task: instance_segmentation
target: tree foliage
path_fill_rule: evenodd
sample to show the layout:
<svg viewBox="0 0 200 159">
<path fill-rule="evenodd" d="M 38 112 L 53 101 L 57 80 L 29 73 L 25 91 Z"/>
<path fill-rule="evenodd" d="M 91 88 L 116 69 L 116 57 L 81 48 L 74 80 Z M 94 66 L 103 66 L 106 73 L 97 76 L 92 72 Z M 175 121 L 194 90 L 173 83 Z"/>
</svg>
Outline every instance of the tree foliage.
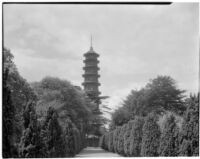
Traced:
<svg viewBox="0 0 200 159">
<path fill-rule="evenodd" d="M 140 155 L 141 150 L 142 138 L 143 133 L 142 128 L 143 128 L 144 120 L 142 117 L 136 117 L 134 120 L 132 126 L 133 124 L 130 134 L 130 139 L 129 137 L 130 142 L 130 146 L 129 151 L 130 156 L 132 156 L 139 157 Z"/>
<path fill-rule="evenodd" d="M 14 56 L 12 54 L 10 50 L 6 48 L 3 48 L 3 65 L 4 73 L 7 69 L 8 70 L 6 84 L 10 91 L 10 100 L 12 100 L 13 109 L 15 110 L 13 116 L 13 124 L 14 122 L 13 131 L 13 137 L 12 135 L 13 142 L 18 143 L 20 142 L 20 139 L 22 135 L 23 130 L 23 118 L 22 114 L 24 109 L 29 101 L 36 101 L 36 96 L 28 83 L 19 73 L 16 66 L 13 61 Z"/>
<path fill-rule="evenodd" d="M 117 145 L 118 143 L 117 148 L 117 152 L 122 155 L 124 155 L 124 133 L 125 133 L 127 128 L 127 124 L 124 124 L 120 129 L 120 131 L 118 139 L 118 141 Z"/>
<path fill-rule="evenodd" d="M 65 144 L 63 139 L 63 135 L 61 126 L 59 124 L 58 119 L 58 115 L 54 108 L 50 107 L 49 107 L 45 121 L 43 128 L 43 134 L 46 146 L 47 146 L 48 154 L 49 157 L 64 157 L 65 155 Z"/>
<path fill-rule="evenodd" d="M 109 138 L 108 145 L 108 149 L 110 152 L 114 152 L 114 148 L 113 141 L 114 132 L 112 131 L 110 132 L 109 133 Z"/>
<path fill-rule="evenodd" d="M 143 128 L 142 147 L 141 145 L 141 156 L 149 157 L 154 156 L 158 156 L 158 151 L 160 139 L 160 129 L 157 123 L 157 119 L 155 114 L 153 113 L 151 113 L 146 117 L 145 122 Z"/>
<path fill-rule="evenodd" d="M 118 126 L 115 130 L 113 136 L 113 142 L 114 148 L 114 152 L 118 152 L 118 149 L 117 151 L 118 147 L 118 142 L 119 138 L 120 130 L 121 127 Z"/>
<path fill-rule="evenodd" d="M 43 140 L 41 137 L 41 129 L 38 124 L 36 112 L 35 114 L 34 104 L 30 103 L 26 105 L 27 109 L 25 109 L 25 113 L 30 115 L 25 116 L 24 120 L 26 121 L 27 120 L 29 122 L 24 122 L 26 127 L 23 133 L 19 147 L 19 156 L 25 158 L 30 158 L 47 157 L 47 153 L 45 145 L 43 142 Z"/>
<path fill-rule="evenodd" d="M 14 151 L 17 151 L 14 149 L 16 149 L 14 145 L 13 137 L 14 129 L 13 131 L 14 125 L 14 119 L 15 109 L 12 103 L 11 96 L 11 92 L 8 86 L 7 85 L 8 71 L 10 70 L 6 69 L 3 76 L 3 111 L 3 157 L 8 158 L 13 157 L 18 154 L 13 155 Z"/>
<path fill-rule="evenodd" d="M 127 129 L 124 135 L 124 152 L 126 156 L 130 156 L 129 150 L 130 148 L 131 139 L 130 139 L 132 127 L 133 127 L 133 120 L 130 120 L 127 124 Z"/>
<path fill-rule="evenodd" d="M 178 135 L 179 137 L 179 130 L 177 125 L 175 119 L 174 115 L 170 114 L 171 115 L 168 115 L 164 124 L 164 127 L 162 131 L 163 131 L 161 135 L 160 142 L 159 152 L 159 156 L 178 156 L 179 146 Z"/>
<path fill-rule="evenodd" d="M 198 156 L 199 154 L 199 95 L 197 96 L 194 95 L 189 98 L 187 102 L 187 110 L 184 116 L 184 122 L 182 126 L 181 137 L 180 155 L 183 156 Z"/>
<path fill-rule="evenodd" d="M 74 134 L 73 125 L 70 119 L 69 118 L 66 122 L 66 125 L 64 133 L 65 140 L 66 150 L 67 157 L 73 157 L 76 153 L 75 137 Z"/>
<path fill-rule="evenodd" d="M 155 112 L 158 114 L 163 113 L 161 112 L 169 111 L 182 115 L 186 108 L 183 99 L 183 93 L 186 92 L 177 88 L 175 80 L 168 76 L 159 76 L 154 79 L 149 81 L 145 87 L 139 90 L 132 90 L 131 92 L 126 98 L 123 102 L 122 106 L 113 113 L 111 122 L 112 128 L 115 128 L 116 126 L 120 126 L 128 122 L 129 120 L 134 119 L 135 116 L 146 116 L 151 112 Z"/>
</svg>

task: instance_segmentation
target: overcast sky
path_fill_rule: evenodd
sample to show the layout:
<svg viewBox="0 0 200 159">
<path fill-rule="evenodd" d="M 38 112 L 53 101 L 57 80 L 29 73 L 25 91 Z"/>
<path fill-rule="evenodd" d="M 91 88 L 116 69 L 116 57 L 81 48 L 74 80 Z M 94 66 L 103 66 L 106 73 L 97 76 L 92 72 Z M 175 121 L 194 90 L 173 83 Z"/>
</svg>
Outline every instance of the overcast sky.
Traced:
<svg viewBox="0 0 200 159">
<path fill-rule="evenodd" d="M 187 92 L 198 92 L 198 81 L 199 63 L 198 30 L 199 26 L 198 19 L 198 3 L 174 3 L 171 5 L 164 6 L 142 5 L 40 5 L 24 5 L 20 4 L 16 5 L 12 4 L 4 5 L 4 38 L 5 46 L 10 49 L 16 59 L 14 60 L 21 75 L 30 82 L 40 80 L 47 75 L 54 76 L 71 81 L 72 84 L 81 86 L 83 70 L 83 54 L 89 50 L 90 44 L 90 35 L 93 34 L 93 44 L 94 50 L 100 54 L 100 90 L 103 95 L 109 95 L 108 105 L 114 109 L 118 107 L 123 99 L 130 93 L 131 89 L 139 89 L 144 86 L 150 79 L 154 78 L 158 75 L 169 75 L 176 80 L 179 88 L 187 90 Z"/>
</svg>

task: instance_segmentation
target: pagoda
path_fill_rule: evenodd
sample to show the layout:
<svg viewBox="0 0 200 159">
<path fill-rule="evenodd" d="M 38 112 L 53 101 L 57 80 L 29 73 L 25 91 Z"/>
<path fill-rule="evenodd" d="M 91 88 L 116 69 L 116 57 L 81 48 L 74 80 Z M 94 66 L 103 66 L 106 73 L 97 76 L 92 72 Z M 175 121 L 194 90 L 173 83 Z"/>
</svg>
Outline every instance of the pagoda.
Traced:
<svg viewBox="0 0 200 159">
<path fill-rule="evenodd" d="M 84 88 L 84 90 L 90 99 L 96 103 L 97 107 L 97 109 L 99 109 L 100 99 L 99 100 L 99 95 L 101 94 L 99 90 L 100 82 L 99 84 L 98 78 L 101 76 L 98 73 L 99 69 L 98 65 L 99 61 L 98 60 L 99 54 L 94 51 L 92 44 L 92 36 L 91 39 L 91 46 L 89 51 L 84 54 L 85 60 L 84 58 L 84 62 L 83 60 L 85 66 L 83 68 L 84 72 L 83 76 L 84 78 L 84 82 L 82 84 Z"/>
</svg>

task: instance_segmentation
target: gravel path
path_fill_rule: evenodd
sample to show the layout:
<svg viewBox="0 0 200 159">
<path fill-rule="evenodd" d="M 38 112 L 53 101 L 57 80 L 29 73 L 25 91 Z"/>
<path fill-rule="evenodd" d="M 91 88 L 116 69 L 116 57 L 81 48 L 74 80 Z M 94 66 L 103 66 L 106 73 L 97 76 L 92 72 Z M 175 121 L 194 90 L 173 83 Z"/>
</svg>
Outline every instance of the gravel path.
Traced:
<svg viewBox="0 0 200 159">
<path fill-rule="evenodd" d="M 104 150 L 99 147 L 95 148 L 97 147 L 88 147 L 84 149 L 80 152 L 80 153 L 75 156 L 77 157 L 81 157 L 79 158 L 86 157 L 119 157 L 121 156 L 115 153 L 112 153 Z"/>
</svg>

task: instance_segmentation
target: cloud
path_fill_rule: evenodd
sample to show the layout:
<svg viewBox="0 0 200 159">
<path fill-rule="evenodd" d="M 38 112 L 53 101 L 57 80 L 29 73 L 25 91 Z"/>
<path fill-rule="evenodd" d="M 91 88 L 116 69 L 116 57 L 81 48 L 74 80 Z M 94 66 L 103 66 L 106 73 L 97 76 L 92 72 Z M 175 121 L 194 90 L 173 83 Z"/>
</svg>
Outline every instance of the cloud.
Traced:
<svg viewBox="0 0 200 159">
<path fill-rule="evenodd" d="M 127 96 L 131 89 L 144 87 L 149 79 L 155 78 L 158 75 L 169 75 L 176 80 L 179 88 L 187 90 L 187 92 L 198 92 L 199 52 L 199 40 L 198 33 L 199 29 L 198 16 L 198 3 L 174 3 L 171 5 L 162 6 L 128 5 L 27 5 L 21 5 L 8 4 L 4 5 L 4 40 L 6 47 L 10 48 L 15 57 L 15 62 L 21 74 L 29 81 L 36 81 L 40 80 L 47 75 L 55 76 L 66 79 L 77 85 L 81 85 L 82 81 L 83 68 L 83 54 L 90 48 L 90 35 L 93 34 L 93 43 L 95 51 L 100 54 L 100 79 L 101 84 L 100 89 L 103 95 L 109 95 L 108 105 L 113 109 L 117 108 L 122 100 Z"/>
</svg>

